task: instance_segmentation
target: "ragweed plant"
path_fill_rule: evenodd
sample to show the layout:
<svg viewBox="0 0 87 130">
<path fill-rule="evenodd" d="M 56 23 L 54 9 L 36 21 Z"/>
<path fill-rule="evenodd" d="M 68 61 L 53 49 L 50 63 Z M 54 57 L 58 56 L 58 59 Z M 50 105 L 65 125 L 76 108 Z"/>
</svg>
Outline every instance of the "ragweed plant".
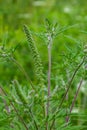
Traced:
<svg viewBox="0 0 87 130">
<path fill-rule="evenodd" d="M 58 74 L 58 81 L 55 86 L 52 82 L 52 73 L 53 75 L 52 67 L 53 63 L 52 54 L 52 47 L 55 46 L 54 41 L 54 40 L 57 36 L 58 35 L 66 30 L 71 28 L 72 26 L 61 28 L 56 24 L 58 23 L 53 24 L 48 20 L 46 18 L 46 30 L 43 34 L 46 39 L 47 43 L 48 57 L 48 65 L 47 76 L 43 76 L 45 75 L 44 71 L 44 67 L 42 63 L 43 60 L 41 58 L 31 32 L 27 26 L 25 24 L 23 27 L 24 32 L 26 36 L 27 41 L 26 41 L 31 51 L 31 55 L 33 60 L 34 67 L 34 71 L 36 76 L 37 82 L 37 84 L 32 82 L 29 76 L 23 67 L 15 58 L 14 53 L 15 49 L 13 49 L 13 51 L 6 49 L 3 46 L 0 51 L 0 56 L 3 60 L 4 58 L 8 61 L 12 63 L 16 64 L 19 69 L 24 75 L 26 79 L 27 85 L 25 86 L 18 82 L 15 78 L 12 82 L 9 87 L 9 91 L 2 86 L 3 85 L 0 86 L 2 93 L 1 92 L 2 106 L 2 110 L 4 107 L 3 115 L 5 115 L 5 117 L 2 121 L 0 117 L 0 124 L 1 122 L 0 128 L 4 129 L 6 127 L 8 128 L 6 129 L 27 130 L 70 130 L 85 129 L 85 126 L 83 124 L 79 125 L 77 124 L 73 124 L 72 120 L 74 116 L 72 112 L 74 108 L 78 95 L 86 77 L 86 57 L 87 47 L 83 48 L 79 45 L 75 46 L 75 50 L 73 51 L 72 49 L 68 48 L 66 54 L 61 55 L 63 59 L 62 63 L 60 63 L 56 64 L 56 68 L 58 67 L 56 74 Z M 69 36 L 66 38 L 68 38 L 75 41 L 73 42 L 77 42 L 77 41 Z M 57 79 L 55 79 L 57 76 L 53 78 L 55 82 Z M 71 89 L 74 93 L 69 93 Z M 61 73 L 61 69 L 62 67 L 63 71 Z M 77 88 L 73 87 L 77 85 Z M 7 123 L 2 123 L 5 121 Z M 65 34 L 64 37 L 66 37 Z M 80 115 L 77 116 L 80 117 Z M 2 111 L 1 109 L 0 112 Z"/>
</svg>

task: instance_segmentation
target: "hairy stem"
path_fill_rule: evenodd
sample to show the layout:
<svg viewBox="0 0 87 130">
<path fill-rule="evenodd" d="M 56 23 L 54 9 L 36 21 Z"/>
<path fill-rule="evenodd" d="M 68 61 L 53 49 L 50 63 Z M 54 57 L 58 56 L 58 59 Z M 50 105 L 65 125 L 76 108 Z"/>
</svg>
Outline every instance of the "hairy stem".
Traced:
<svg viewBox="0 0 87 130">
<path fill-rule="evenodd" d="M 46 113 L 47 117 L 49 117 L 49 112 L 50 102 L 49 101 L 50 95 L 51 81 L 51 51 L 52 39 L 51 34 L 48 38 L 49 43 L 48 46 L 48 93 L 47 98 L 48 96 L 47 100 L 47 104 Z M 48 130 L 48 122 L 46 125 L 46 129 Z"/>
<path fill-rule="evenodd" d="M 49 101 L 50 93 L 51 81 L 51 46 L 49 46 L 48 49 L 48 56 L 49 60 L 48 69 L 48 94 L 47 107 L 47 117 L 49 114 Z"/>
<path fill-rule="evenodd" d="M 71 114 L 73 108 L 78 95 L 80 89 L 83 82 L 83 80 L 82 78 L 79 84 L 78 88 L 75 95 L 70 108 L 70 113 L 68 114 Z M 67 118 L 67 124 L 69 120 L 69 115 Z"/>
</svg>

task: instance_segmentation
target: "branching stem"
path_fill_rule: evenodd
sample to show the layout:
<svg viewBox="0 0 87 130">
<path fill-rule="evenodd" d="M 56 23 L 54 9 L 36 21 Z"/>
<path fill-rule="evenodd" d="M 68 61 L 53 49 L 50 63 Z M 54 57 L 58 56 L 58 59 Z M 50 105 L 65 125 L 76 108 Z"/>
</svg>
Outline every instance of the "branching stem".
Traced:
<svg viewBox="0 0 87 130">
<path fill-rule="evenodd" d="M 54 117 L 51 125 L 50 130 L 52 130 L 53 126 L 54 126 L 55 118 L 55 117 L 59 111 L 59 110 L 62 106 L 63 103 L 66 98 L 66 96 L 70 88 L 74 78 L 81 66 L 83 65 L 85 57 L 84 57 L 80 64 L 78 65 L 73 74 L 68 84 L 67 89 L 58 107 L 54 115 Z"/>
</svg>

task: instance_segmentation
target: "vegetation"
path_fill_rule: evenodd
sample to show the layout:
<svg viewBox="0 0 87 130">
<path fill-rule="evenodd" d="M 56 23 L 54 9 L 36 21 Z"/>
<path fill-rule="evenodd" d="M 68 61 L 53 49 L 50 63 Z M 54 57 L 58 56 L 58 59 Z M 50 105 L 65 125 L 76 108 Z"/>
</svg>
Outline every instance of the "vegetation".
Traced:
<svg viewBox="0 0 87 130">
<path fill-rule="evenodd" d="M 81 1 L 81 0 L 76 1 L 53 0 L 52 1 L 46 0 L 41 1 L 29 0 L 24 1 L 22 0 L 9 0 L 5 1 L 1 0 L 0 3 L 0 129 L 3 130 L 53 130 L 87 130 L 87 109 L 86 111 L 87 103 L 87 96 L 86 92 L 87 88 L 87 51 L 86 38 L 87 33 L 86 26 L 87 28 L 86 4 L 86 0 Z"/>
</svg>

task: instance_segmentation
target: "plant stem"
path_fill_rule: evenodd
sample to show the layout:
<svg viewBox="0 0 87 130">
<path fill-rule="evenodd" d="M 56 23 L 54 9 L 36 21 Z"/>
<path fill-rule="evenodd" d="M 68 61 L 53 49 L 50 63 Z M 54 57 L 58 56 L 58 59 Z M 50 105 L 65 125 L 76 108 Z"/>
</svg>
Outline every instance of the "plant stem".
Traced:
<svg viewBox="0 0 87 130">
<path fill-rule="evenodd" d="M 10 113 L 10 110 L 8 105 L 5 99 L 3 99 L 3 103 L 5 104 L 5 108 L 8 114 Z M 2 90 L 0 86 L 0 93 L 2 96 L 5 95 Z"/>
<path fill-rule="evenodd" d="M 66 113 L 65 122 L 67 123 L 68 112 L 68 108 L 66 108 Z M 66 102 L 68 102 L 68 94 L 67 92 L 66 98 Z"/>
<path fill-rule="evenodd" d="M 47 117 L 49 114 L 49 101 L 50 93 L 51 81 L 51 46 L 49 46 L 48 49 L 48 56 L 49 60 L 48 69 L 48 94 L 47 107 Z"/>
<path fill-rule="evenodd" d="M 78 65 L 73 74 L 70 81 L 69 81 L 66 92 L 64 95 L 64 97 L 63 97 L 59 106 L 59 110 L 60 109 L 63 103 L 68 92 L 70 88 L 74 78 L 76 74 L 84 62 L 84 58 L 79 65 Z"/>
<path fill-rule="evenodd" d="M 49 116 L 49 112 L 50 102 L 49 101 L 50 95 L 51 81 L 51 52 L 52 38 L 50 34 L 48 37 L 49 44 L 48 45 L 48 89 L 47 102 L 46 115 L 48 119 Z M 48 130 L 48 122 L 46 125 L 46 130 Z"/>
<path fill-rule="evenodd" d="M 30 81 L 28 82 L 32 85 L 30 86 L 34 89 L 33 90 L 37 91 L 36 90 L 31 80 L 22 66 L 12 57 L 13 58 L 10 58 L 17 66 L 24 75 L 27 80 L 28 81 Z"/>
<path fill-rule="evenodd" d="M 34 116 L 30 108 L 28 106 L 29 112 L 30 114 L 34 122 L 34 123 L 36 130 L 38 130 L 39 129 L 36 121 L 34 118 Z"/>
<path fill-rule="evenodd" d="M 82 78 L 80 82 L 77 90 L 73 100 L 72 103 L 71 107 L 70 108 L 70 113 L 68 114 L 71 114 L 73 108 L 76 100 L 81 86 L 83 82 L 83 80 Z M 67 118 L 67 124 L 69 120 L 69 115 Z"/>
<path fill-rule="evenodd" d="M 21 117 L 13 103 L 9 100 L 11 105 L 16 113 L 19 119 L 20 119 L 24 126 L 26 130 L 29 130 L 22 117 Z M 7 95 L 7 94 L 1 85 L 0 87 L 2 91 L 5 95 L 6 97 Z"/>
<path fill-rule="evenodd" d="M 68 92 L 70 88 L 74 78 L 81 66 L 83 65 L 84 61 L 85 58 L 83 56 L 83 59 L 79 65 L 78 65 L 73 74 L 68 84 L 67 89 L 58 107 L 54 115 L 53 114 L 54 117 L 51 125 L 50 130 L 52 130 L 53 126 L 54 126 L 55 118 L 55 117 L 59 111 L 60 107 L 61 108 L 64 101 Z"/>
</svg>

